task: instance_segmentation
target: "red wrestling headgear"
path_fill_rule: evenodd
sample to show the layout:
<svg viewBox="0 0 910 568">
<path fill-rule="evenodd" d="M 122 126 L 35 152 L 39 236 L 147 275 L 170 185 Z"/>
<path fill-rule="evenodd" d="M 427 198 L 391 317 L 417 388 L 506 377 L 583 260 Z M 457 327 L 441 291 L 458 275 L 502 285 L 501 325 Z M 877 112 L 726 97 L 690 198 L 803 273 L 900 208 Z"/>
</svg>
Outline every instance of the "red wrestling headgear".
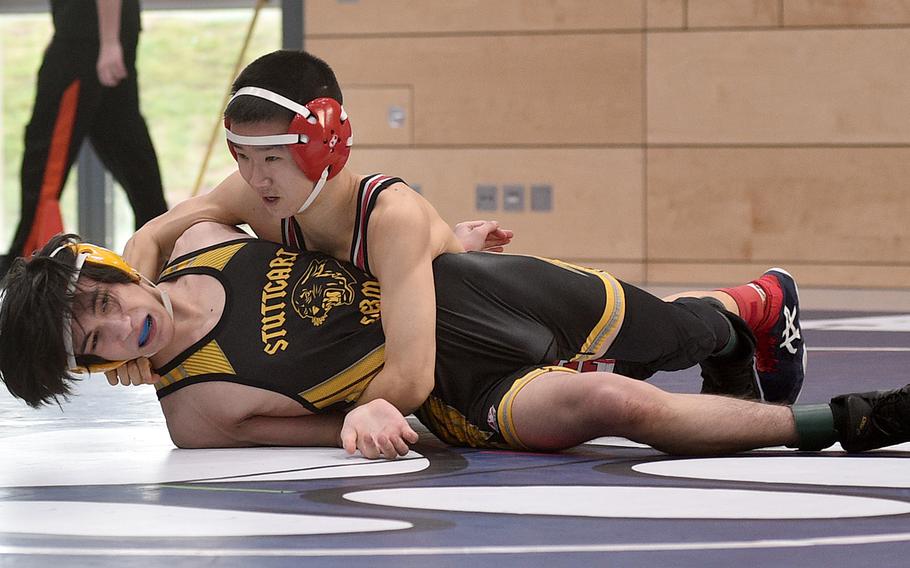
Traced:
<svg viewBox="0 0 910 568">
<path fill-rule="evenodd" d="M 239 96 L 253 96 L 265 99 L 296 113 L 289 126 L 287 134 L 264 136 L 240 136 L 231 131 L 229 118 L 224 120 L 229 150 L 236 160 L 237 156 L 232 144 L 260 146 L 289 145 L 295 162 L 309 180 L 316 184 L 313 191 L 299 211 L 305 210 L 320 191 L 326 180 L 331 179 L 342 170 L 349 156 L 352 143 L 351 125 L 343 108 L 336 100 L 328 98 L 317 98 L 303 106 L 274 92 L 256 87 L 243 87 L 231 97 L 228 106 Z"/>
</svg>

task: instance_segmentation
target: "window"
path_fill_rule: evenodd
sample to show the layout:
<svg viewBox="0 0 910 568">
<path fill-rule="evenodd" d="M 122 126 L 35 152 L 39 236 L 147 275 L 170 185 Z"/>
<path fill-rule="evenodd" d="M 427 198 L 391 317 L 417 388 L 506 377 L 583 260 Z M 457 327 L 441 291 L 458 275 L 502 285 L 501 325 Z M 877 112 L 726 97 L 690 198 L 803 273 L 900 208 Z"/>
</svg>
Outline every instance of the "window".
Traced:
<svg viewBox="0 0 910 568">
<path fill-rule="evenodd" d="M 158 156 L 168 204 L 172 205 L 190 196 L 206 151 L 212 130 L 220 114 L 224 96 L 232 79 L 232 72 L 253 14 L 252 8 L 234 9 L 150 10 L 146 3 L 142 18 L 143 27 L 138 56 L 141 104 Z M 19 218 L 20 186 L 19 179 L 24 129 L 31 115 L 37 72 L 44 50 L 53 33 L 49 11 L 25 13 L 0 13 L 0 142 L 2 149 L 0 170 L 0 255 L 6 252 Z M 281 11 L 276 7 L 266 7 L 260 13 L 243 65 L 265 53 L 279 48 L 281 43 Z M 134 228 L 132 211 L 122 190 L 116 186 L 113 193 L 113 225 L 109 229 L 115 250 L 120 250 Z M 211 189 L 236 167 L 225 147 L 223 135 L 218 131 L 201 190 Z M 61 201 L 65 230 L 77 231 L 76 167 L 72 167 Z M 30 4 L 46 8 L 46 4 Z"/>
</svg>

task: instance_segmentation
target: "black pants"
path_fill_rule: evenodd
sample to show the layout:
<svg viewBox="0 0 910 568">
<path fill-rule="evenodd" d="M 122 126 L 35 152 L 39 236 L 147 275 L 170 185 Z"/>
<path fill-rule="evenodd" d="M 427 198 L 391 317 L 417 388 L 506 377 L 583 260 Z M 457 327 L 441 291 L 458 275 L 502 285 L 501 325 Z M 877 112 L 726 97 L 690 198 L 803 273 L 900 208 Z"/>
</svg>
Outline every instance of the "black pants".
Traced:
<svg viewBox="0 0 910 568">
<path fill-rule="evenodd" d="M 115 87 L 108 88 L 101 85 L 95 72 L 99 46 L 93 42 L 55 38 L 47 48 L 38 76 L 37 89 L 32 117 L 26 129 L 21 175 L 21 217 L 10 248 L 7 264 L 16 256 L 28 256 L 52 237 L 36 225 L 36 214 L 40 202 L 59 197 L 71 167 L 84 140 L 89 139 L 102 162 L 126 192 L 134 213 L 136 228 L 167 210 L 157 158 L 145 121 L 140 112 L 138 86 L 135 67 L 136 45 L 123 45 L 124 61 L 129 75 Z M 0 266 L 0 278 L 6 269 Z"/>
</svg>

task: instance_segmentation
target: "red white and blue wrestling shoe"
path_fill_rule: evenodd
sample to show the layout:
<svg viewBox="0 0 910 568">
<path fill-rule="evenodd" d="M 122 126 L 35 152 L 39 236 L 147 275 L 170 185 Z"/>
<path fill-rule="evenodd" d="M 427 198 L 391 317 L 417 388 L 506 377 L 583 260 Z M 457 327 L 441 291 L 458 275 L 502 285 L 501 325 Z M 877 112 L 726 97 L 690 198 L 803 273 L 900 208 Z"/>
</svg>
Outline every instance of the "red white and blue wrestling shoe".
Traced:
<svg viewBox="0 0 910 568">
<path fill-rule="evenodd" d="M 771 315 L 754 332 L 757 339 L 756 352 L 756 368 L 763 398 L 766 402 L 793 404 L 799 396 L 804 379 L 807 353 L 799 322 L 799 297 L 797 284 L 788 272 L 780 268 L 771 268 L 753 283 L 764 291 L 770 309 L 765 312 Z"/>
</svg>

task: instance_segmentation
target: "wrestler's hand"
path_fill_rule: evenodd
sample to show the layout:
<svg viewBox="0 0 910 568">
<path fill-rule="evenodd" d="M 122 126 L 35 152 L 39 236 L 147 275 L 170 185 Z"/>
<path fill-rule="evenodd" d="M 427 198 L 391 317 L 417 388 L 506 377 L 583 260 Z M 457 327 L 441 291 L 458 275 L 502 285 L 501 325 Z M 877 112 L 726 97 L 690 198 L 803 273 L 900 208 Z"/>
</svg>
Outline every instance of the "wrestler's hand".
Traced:
<svg viewBox="0 0 910 568">
<path fill-rule="evenodd" d="M 409 452 L 409 444 L 417 443 L 418 434 L 412 429 L 403 415 L 390 403 L 382 399 L 375 399 L 352 410 L 346 415 L 340 435 L 343 448 L 351 455 L 358 449 L 366 459 L 375 459 L 381 457 L 392 460 Z"/>
<path fill-rule="evenodd" d="M 96 65 L 96 70 L 99 81 L 104 87 L 114 87 L 127 77 L 127 71 L 124 61 L 122 46 L 118 43 L 102 43 Z"/>
<path fill-rule="evenodd" d="M 139 229 L 126 243 L 122 257 L 128 264 L 134 268 L 141 274 L 153 282 L 157 281 L 159 275 L 163 264 L 160 250 L 153 238 L 150 237 L 148 231 L 144 229 Z"/>
<path fill-rule="evenodd" d="M 157 383 L 161 378 L 152 369 L 149 359 L 143 357 L 125 362 L 122 366 L 110 371 L 106 371 L 105 375 L 110 385 L 115 387 L 118 383 L 125 386 Z"/>
<path fill-rule="evenodd" d="M 458 223 L 454 229 L 454 233 L 466 251 L 477 251 L 502 252 L 505 246 L 510 243 L 514 234 L 513 231 L 500 228 L 497 221 L 476 220 Z"/>
</svg>

